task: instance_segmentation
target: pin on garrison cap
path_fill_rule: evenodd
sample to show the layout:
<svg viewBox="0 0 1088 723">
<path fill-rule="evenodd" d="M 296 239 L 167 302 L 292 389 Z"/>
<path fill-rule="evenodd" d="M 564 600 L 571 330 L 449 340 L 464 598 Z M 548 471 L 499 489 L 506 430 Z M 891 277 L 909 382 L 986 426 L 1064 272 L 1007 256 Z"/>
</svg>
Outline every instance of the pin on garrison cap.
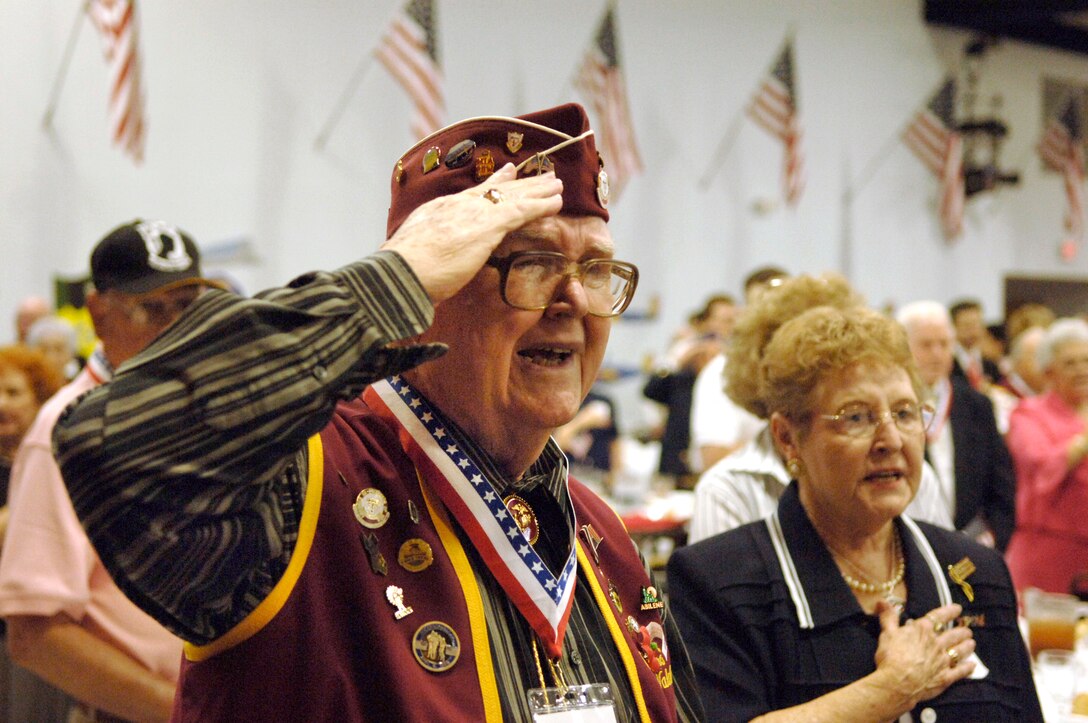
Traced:
<svg viewBox="0 0 1088 723">
<path fill-rule="evenodd" d="M 563 182 L 563 214 L 599 217 L 608 221 L 608 180 L 584 108 L 574 103 L 516 117 L 487 116 L 467 119 L 448 126 L 419 141 L 396 161 L 391 177 L 391 199 L 387 227 L 387 237 L 391 236 L 415 208 L 434 198 L 455 193 L 478 184 L 496 169 L 509 162 L 515 163 L 520 177 L 553 170 Z"/>
<path fill-rule="evenodd" d="M 138 295 L 185 285 L 224 286 L 221 282 L 204 278 L 201 272 L 199 250 L 190 236 L 176 227 L 162 221 L 137 219 L 114 229 L 98 242 L 91 255 L 91 275 L 93 284 L 98 291 L 116 290 L 123 293 Z"/>
</svg>

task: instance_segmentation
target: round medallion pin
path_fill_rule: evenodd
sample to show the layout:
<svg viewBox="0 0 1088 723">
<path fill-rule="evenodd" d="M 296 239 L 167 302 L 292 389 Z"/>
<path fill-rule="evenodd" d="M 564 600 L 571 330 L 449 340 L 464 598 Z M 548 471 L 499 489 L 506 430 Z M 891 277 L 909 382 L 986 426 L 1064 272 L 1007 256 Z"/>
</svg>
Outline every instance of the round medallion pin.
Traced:
<svg viewBox="0 0 1088 723">
<path fill-rule="evenodd" d="M 358 495 L 353 505 L 353 512 L 358 522 L 365 527 L 372 529 L 381 528 L 388 520 L 390 515 L 386 498 L 382 492 L 375 488 L 364 488 Z"/>
<path fill-rule="evenodd" d="M 418 663 L 426 670 L 437 673 L 446 671 L 453 667 L 459 658 L 460 650 L 459 638 L 454 630 L 448 625 L 440 621 L 429 621 L 418 628 L 413 637 L 412 645 L 413 653 Z"/>
</svg>

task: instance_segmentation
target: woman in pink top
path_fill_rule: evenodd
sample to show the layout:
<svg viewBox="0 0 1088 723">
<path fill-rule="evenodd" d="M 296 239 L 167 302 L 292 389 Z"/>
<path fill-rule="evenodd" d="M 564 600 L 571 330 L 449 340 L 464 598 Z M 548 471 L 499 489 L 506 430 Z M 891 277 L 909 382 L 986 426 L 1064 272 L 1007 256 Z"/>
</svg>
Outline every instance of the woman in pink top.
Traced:
<svg viewBox="0 0 1088 723">
<path fill-rule="evenodd" d="M 1088 323 L 1072 318 L 1060 320 L 1050 327 L 1038 351 L 1038 363 L 1049 379 L 1050 390 L 1040 396 L 1025 398 L 1011 414 L 1007 442 L 1017 473 L 1017 526 L 1005 556 L 1017 589 L 1033 586 L 1052 592 L 1068 593 L 1074 576 L 1088 571 L 1088 402 Z"/>
</svg>

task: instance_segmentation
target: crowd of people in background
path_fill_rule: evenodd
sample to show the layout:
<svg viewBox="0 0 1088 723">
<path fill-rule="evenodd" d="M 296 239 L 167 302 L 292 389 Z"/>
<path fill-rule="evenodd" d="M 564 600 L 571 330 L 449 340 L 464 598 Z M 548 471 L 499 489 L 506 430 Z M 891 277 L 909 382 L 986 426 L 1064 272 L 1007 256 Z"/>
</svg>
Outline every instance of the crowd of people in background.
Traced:
<svg viewBox="0 0 1088 723">
<path fill-rule="evenodd" d="M 903 327 L 934 415 L 927 427 L 923 482 L 915 503 L 922 502 L 929 478 L 935 507 L 915 504 L 913 515 L 960 531 L 1006 555 L 1018 590 L 1032 585 L 1058 594 L 1084 590 L 1088 583 L 1088 535 L 1078 523 L 1088 511 L 1088 450 L 1088 324 L 1081 318 L 1059 318 L 1043 301 L 1021 305 L 998 323 L 987 325 L 980 302 L 963 298 L 946 305 L 931 300 L 914 300 L 894 310 L 883 309 Z M 688 542 L 695 542 L 771 514 L 791 478 L 765 424 L 769 414 L 759 401 L 758 369 L 762 350 L 779 326 L 797 314 L 816 306 L 847 307 L 866 303 L 843 280 L 833 276 L 791 278 L 774 268 L 757 270 L 751 278 L 770 273 L 776 281 L 762 305 L 747 294 L 745 307 L 731 306 L 734 329 L 716 340 L 718 365 L 704 364 L 722 397 L 760 424 L 744 428 L 717 459 L 698 445 L 697 424 L 714 426 L 658 391 L 678 373 L 664 363 L 650 377 L 643 394 L 663 407 L 661 473 L 698 479 Z M 736 411 L 717 411 L 720 430 L 738 430 Z M 676 338 L 685 340 L 700 333 L 696 314 Z M 687 448 L 664 452 L 687 434 Z M 693 466 L 677 468 L 668 460 L 682 459 Z M 676 431 L 676 420 L 687 420 L 688 429 Z"/>
</svg>

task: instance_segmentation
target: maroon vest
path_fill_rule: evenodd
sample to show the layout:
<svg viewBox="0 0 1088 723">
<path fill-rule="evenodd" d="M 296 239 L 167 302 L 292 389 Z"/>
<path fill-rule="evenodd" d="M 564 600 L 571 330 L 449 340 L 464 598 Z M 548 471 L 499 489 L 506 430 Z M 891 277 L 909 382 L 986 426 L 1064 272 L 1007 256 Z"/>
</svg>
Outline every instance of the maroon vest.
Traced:
<svg viewBox="0 0 1088 723">
<path fill-rule="evenodd" d="M 206 648 L 189 649 L 183 662 L 173 721 L 245 720 L 428 721 L 482 721 L 499 718 L 484 621 L 478 605 L 471 607 L 478 586 L 433 492 L 429 504 L 411 461 L 402 450 L 397 431 L 378 419 L 360 399 L 342 405 L 321 434 L 319 447 L 311 440 L 311 475 L 294 565 L 266 601 L 236 628 Z M 629 677 L 634 672 L 651 721 L 672 721 L 677 719 L 669 666 L 654 672 L 644 656 L 650 622 L 661 623 L 661 610 L 639 611 L 643 586 L 650 585 L 634 547 L 614 512 L 582 485 L 572 480 L 570 488 L 579 526 L 589 525 L 604 538 L 597 550 L 599 565 L 588 547 L 580 558 L 579 584 L 596 581 L 595 598 L 610 619 L 616 649 L 626 660 Z M 426 669 L 413 651 L 425 643 L 425 625 L 437 621 L 456 632 L 460 652 L 454 665 L 440 672 Z M 386 497 L 389 520 L 375 530 L 363 527 L 351 508 L 363 488 L 378 488 Z M 432 549 L 433 561 L 426 569 L 412 573 L 396 561 L 401 545 L 409 540 L 425 542 Z M 411 613 L 398 620 L 386 592 L 390 586 L 400 587 Z M 374 572 L 363 541 L 368 536 L 384 558 L 385 575 Z M 620 616 L 608 592 L 611 579 L 624 610 Z M 418 513 L 418 523 L 411 520 L 409 501 Z M 307 552 L 308 529 L 312 529 L 312 543 Z M 624 623 L 630 614 L 639 624 Z"/>
</svg>

